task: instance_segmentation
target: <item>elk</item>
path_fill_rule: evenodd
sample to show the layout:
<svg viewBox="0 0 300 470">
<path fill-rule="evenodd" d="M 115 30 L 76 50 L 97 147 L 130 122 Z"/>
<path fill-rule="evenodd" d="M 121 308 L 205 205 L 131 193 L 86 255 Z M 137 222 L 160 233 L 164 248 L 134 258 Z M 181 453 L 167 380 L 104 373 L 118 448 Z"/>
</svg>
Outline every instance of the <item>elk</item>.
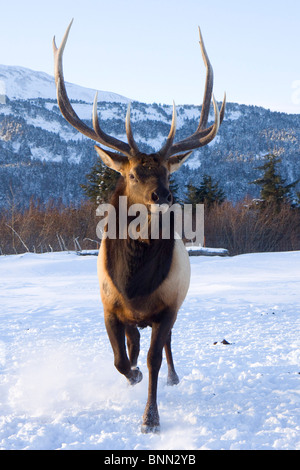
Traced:
<svg viewBox="0 0 300 470">
<path fill-rule="evenodd" d="M 167 384 L 172 385 L 179 383 L 179 379 L 174 367 L 171 348 L 171 331 L 177 316 L 178 311 L 186 296 L 190 280 L 190 267 L 188 254 L 182 240 L 176 238 L 172 229 L 169 239 L 136 239 L 115 237 L 116 239 L 104 238 L 101 243 L 97 265 L 101 297 L 103 305 L 105 325 L 114 355 L 114 364 L 118 371 L 133 385 L 141 381 L 143 376 L 137 365 L 140 346 L 140 336 L 139 329 L 148 326 L 152 328 L 150 347 L 147 356 L 148 378 L 148 397 L 143 417 L 141 432 L 159 432 L 159 416 L 157 404 L 157 383 L 164 348 L 168 367 Z M 213 70 L 209 60 L 199 27 L 200 46 L 206 69 L 206 78 L 204 95 L 199 124 L 194 134 L 178 142 L 174 142 L 176 127 L 176 108 L 174 102 L 171 126 L 168 137 L 160 150 L 151 154 L 146 154 L 140 151 L 133 135 L 130 118 L 130 103 L 128 107 L 125 124 L 128 143 L 107 134 L 100 127 L 97 110 L 97 92 L 95 96 L 92 115 L 93 129 L 84 123 L 78 116 L 72 107 L 68 98 L 64 81 L 62 61 L 64 50 L 73 20 L 66 31 L 59 49 L 55 43 L 55 36 L 53 41 L 55 72 L 58 105 L 64 117 L 75 129 L 106 148 L 95 145 L 96 150 L 103 163 L 121 175 L 110 203 L 118 210 L 120 196 L 127 196 L 129 205 L 136 203 L 145 204 L 149 212 L 159 205 L 172 206 L 172 196 L 169 186 L 169 175 L 178 170 L 191 154 L 193 150 L 206 145 L 214 139 L 224 116 L 226 99 L 225 95 L 220 111 L 212 93 L 213 85 Z M 214 108 L 214 123 L 207 127 L 211 100 Z"/>
</svg>

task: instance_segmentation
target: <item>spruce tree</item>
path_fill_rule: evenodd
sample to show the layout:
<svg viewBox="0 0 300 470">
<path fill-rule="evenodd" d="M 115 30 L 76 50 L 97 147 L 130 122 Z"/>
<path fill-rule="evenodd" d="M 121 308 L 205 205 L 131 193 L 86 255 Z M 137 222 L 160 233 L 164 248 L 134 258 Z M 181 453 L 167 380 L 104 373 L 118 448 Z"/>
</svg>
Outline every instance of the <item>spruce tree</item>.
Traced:
<svg viewBox="0 0 300 470">
<path fill-rule="evenodd" d="M 282 178 L 278 171 L 276 167 L 281 161 L 281 159 L 273 154 L 267 154 L 265 157 L 265 163 L 255 169 L 263 171 L 263 175 L 259 178 L 249 184 L 255 184 L 261 186 L 260 194 L 261 204 L 263 207 L 267 204 L 273 204 L 279 210 L 282 203 L 286 203 L 291 204 L 291 191 L 297 184 L 299 180 L 289 184 L 286 184 L 286 180 Z"/>
<path fill-rule="evenodd" d="M 198 204 L 205 204 L 206 208 L 210 208 L 214 204 L 221 204 L 225 199 L 225 195 L 223 191 L 219 187 L 218 183 L 213 183 L 212 177 L 208 175 L 204 175 L 203 180 L 199 186 L 195 186 L 191 184 L 187 185 L 188 191 L 188 203 L 195 205 Z"/>
<path fill-rule="evenodd" d="M 181 203 L 178 196 L 179 186 L 178 182 L 177 184 L 175 177 L 171 173 L 170 178 L 170 185 L 169 187 L 171 192 L 173 196 L 173 203 Z"/>
<path fill-rule="evenodd" d="M 81 186 L 85 193 L 93 202 L 97 204 L 109 202 L 110 197 L 112 194 L 115 188 L 120 175 L 116 172 L 105 165 L 98 159 L 94 166 L 92 168 L 90 173 L 86 175 L 88 182 L 87 184 L 82 184 Z"/>
</svg>

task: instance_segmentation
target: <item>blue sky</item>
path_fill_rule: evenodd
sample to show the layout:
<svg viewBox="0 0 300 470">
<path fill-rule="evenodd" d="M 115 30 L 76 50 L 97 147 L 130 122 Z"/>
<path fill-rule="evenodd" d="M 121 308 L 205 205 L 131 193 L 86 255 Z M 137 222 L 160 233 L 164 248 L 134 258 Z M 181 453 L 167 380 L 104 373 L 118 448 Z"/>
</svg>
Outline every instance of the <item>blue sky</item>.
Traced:
<svg viewBox="0 0 300 470">
<path fill-rule="evenodd" d="M 226 89 L 228 101 L 262 106 L 276 110 L 300 114 L 300 0 L 217 0 L 213 1 L 191 0 L 52 0 L 0 1 L 0 44 L 0 64 L 17 65 L 53 74 L 52 38 L 55 33 L 58 44 L 70 20 L 74 17 L 74 21 L 65 52 L 65 79 L 86 87 L 118 93 L 135 100 L 171 104 L 173 99 L 178 104 L 198 104 L 202 102 L 205 73 L 198 42 L 198 25 L 200 25 L 208 53 L 214 69 L 216 99 L 221 100 Z"/>
</svg>

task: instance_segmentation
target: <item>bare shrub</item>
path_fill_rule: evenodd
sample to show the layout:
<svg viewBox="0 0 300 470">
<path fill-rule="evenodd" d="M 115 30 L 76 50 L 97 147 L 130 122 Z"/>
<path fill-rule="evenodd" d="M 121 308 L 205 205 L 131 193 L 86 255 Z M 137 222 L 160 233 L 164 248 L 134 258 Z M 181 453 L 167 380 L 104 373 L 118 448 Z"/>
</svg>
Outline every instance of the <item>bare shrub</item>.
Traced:
<svg viewBox="0 0 300 470">
<path fill-rule="evenodd" d="M 23 211 L 18 210 L 14 207 L 0 212 L 0 254 L 13 254 L 27 251 L 38 252 L 87 249 L 94 249 L 99 247 L 96 235 L 96 227 L 99 219 L 96 215 L 96 207 L 91 201 L 83 201 L 77 206 L 68 206 L 55 202 L 51 202 L 46 205 L 31 200 L 29 207 Z M 283 203 L 279 208 L 271 204 L 263 206 L 256 205 L 253 201 L 247 199 L 235 205 L 227 201 L 220 205 L 215 204 L 205 210 L 205 236 L 206 246 L 214 248 L 226 248 L 231 255 L 255 252 L 300 250 L 300 210 Z"/>
<path fill-rule="evenodd" d="M 63 204 L 51 202 L 46 205 L 31 201 L 28 209 L 21 211 L 14 211 L 13 221 L 10 210 L 0 212 L 0 245 L 2 254 L 20 253 L 26 251 L 37 252 L 85 249 L 96 249 L 97 245 L 94 240 L 96 237 L 96 226 L 97 222 L 95 205 L 88 201 L 83 201 L 78 207 L 72 206 L 64 206 Z M 29 249 L 25 249 L 24 245 Z"/>
<path fill-rule="evenodd" d="M 232 255 L 255 252 L 266 252 L 281 251 L 300 250 L 300 212 L 299 208 L 293 208 L 287 204 L 282 204 L 280 208 L 272 204 L 267 205 L 262 208 L 256 205 L 251 201 L 247 199 L 235 205 L 227 201 L 221 205 L 215 205 L 209 210 L 205 211 L 205 235 L 206 245 L 210 247 L 218 247 L 227 248 Z"/>
</svg>

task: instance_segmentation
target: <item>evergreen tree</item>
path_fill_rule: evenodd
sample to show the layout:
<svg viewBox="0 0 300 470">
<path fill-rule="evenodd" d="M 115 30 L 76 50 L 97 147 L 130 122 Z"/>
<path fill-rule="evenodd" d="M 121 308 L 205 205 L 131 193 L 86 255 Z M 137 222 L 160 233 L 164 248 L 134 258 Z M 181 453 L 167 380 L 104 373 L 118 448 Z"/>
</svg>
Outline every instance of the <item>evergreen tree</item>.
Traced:
<svg viewBox="0 0 300 470">
<path fill-rule="evenodd" d="M 273 154 L 267 154 L 265 157 L 266 160 L 264 164 L 255 169 L 264 171 L 263 176 L 250 183 L 251 184 L 255 184 L 261 186 L 260 196 L 263 207 L 267 203 L 274 204 L 277 209 L 279 209 L 282 203 L 285 202 L 291 204 L 291 191 L 297 184 L 299 180 L 289 184 L 286 184 L 286 180 L 282 178 L 278 171 L 276 167 L 281 161 L 281 159 Z"/>
<path fill-rule="evenodd" d="M 92 168 L 90 173 L 86 175 L 88 182 L 87 184 L 82 184 L 81 186 L 85 193 L 91 200 L 97 204 L 103 203 L 109 201 L 110 197 L 116 186 L 118 180 L 120 176 L 118 173 L 106 166 L 98 159 L 96 163 Z"/>
<path fill-rule="evenodd" d="M 219 188 L 218 183 L 213 183 L 211 176 L 207 175 L 203 175 L 203 180 L 199 186 L 195 186 L 191 184 L 187 185 L 188 191 L 188 203 L 195 205 L 198 204 L 205 204 L 208 209 L 214 204 L 221 204 L 225 199 L 225 195 L 223 191 Z"/>
<path fill-rule="evenodd" d="M 169 187 L 171 192 L 173 196 L 173 203 L 180 203 L 180 201 L 178 198 L 179 184 L 177 183 L 175 178 L 174 175 L 171 174 L 170 177 L 170 185 Z"/>
</svg>

